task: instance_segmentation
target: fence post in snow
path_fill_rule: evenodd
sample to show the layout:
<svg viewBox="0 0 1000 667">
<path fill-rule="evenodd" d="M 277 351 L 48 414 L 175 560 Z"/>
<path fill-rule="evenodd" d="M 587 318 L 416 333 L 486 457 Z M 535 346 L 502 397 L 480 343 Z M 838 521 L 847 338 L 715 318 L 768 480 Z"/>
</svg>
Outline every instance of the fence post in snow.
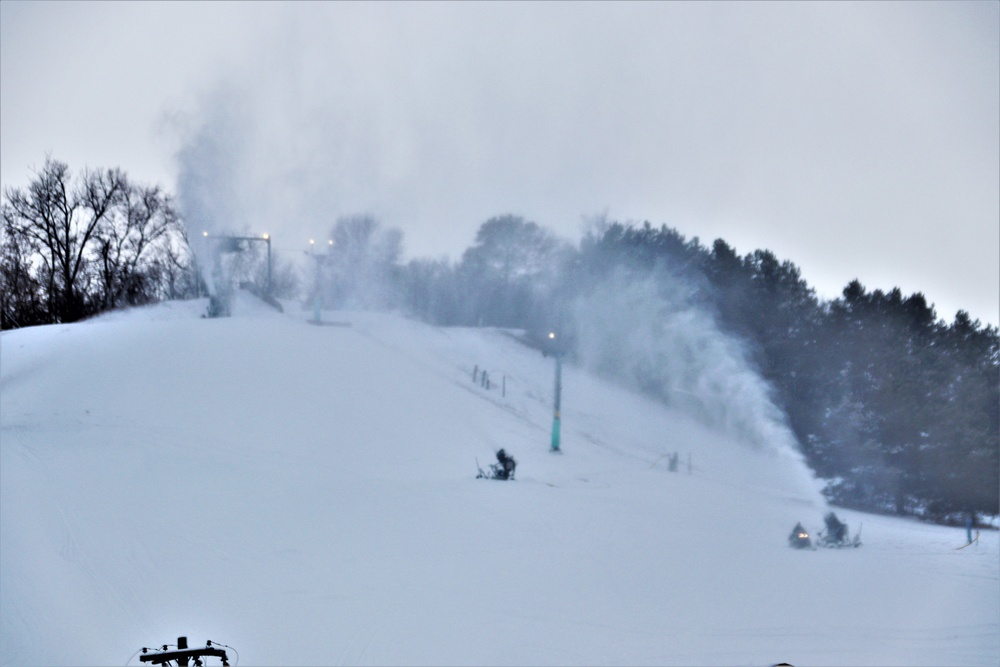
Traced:
<svg viewBox="0 0 1000 667">
<path fill-rule="evenodd" d="M 473 381 L 475 384 L 478 380 L 478 365 L 474 365 L 473 376 Z"/>
</svg>

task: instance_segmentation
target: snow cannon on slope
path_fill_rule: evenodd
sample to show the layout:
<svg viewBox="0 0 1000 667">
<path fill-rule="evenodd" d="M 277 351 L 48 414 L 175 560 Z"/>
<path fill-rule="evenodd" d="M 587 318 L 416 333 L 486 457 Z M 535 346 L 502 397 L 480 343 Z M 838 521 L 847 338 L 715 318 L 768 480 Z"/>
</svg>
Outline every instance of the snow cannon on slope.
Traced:
<svg viewBox="0 0 1000 667">
<path fill-rule="evenodd" d="M 825 534 L 822 530 L 819 535 L 819 545 L 824 547 L 831 548 L 857 547 L 861 546 L 860 537 L 860 528 L 858 534 L 854 538 L 850 538 L 847 524 L 840 521 L 834 512 L 829 512 L 824 518 L 826 529 Z"/>
<path fill-rule="evenodd" d="M 489 472 L 483 470 L 478 464 L 477 458 L 477 466 L 478 470 L 477 479 L 481 478 L 513 481 L 516 467 L 516 462 L 514 458 L 506 453 L 502 447 L 496 454 L 498 462 L 490 465 Z"/>
</svg>

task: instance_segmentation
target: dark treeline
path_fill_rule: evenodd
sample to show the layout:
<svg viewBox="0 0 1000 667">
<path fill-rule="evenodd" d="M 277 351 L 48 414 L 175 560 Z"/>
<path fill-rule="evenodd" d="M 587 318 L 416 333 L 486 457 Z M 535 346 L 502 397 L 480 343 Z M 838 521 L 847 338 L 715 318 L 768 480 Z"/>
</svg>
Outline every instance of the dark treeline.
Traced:
<svg viewBox="0 0 1000 667">
<path fill-rule="evenodd" d="M 194 295 L 195 275 L 183 230 L 170 197 L 158 187 L 133 183 L 121 169 L 85 170 L 75 178 L 65 163 L 49 159 L 26 188 L 5 189 L 0 234 L 0 324 L 4 329 L 41 324 L 76 321 L 105 310 Z"/>
<path fill-rule="evenodd" d="M 459 261 L 420 259 L 401 263 L 402 232 L 381 227 L 370 215 L 340 218 L 331 231 L 332 243 L 302 277 L 306 302 L 329 308 L 398 310 L 439 326 L 507 326 L 539 336 L 556 329 L 571 347 L 579 332 L 579 309 L 588 296 L 627 282 L 645 282 L 711 316 L 717 328 L 742 344 L 747 360 L 767 382 L 812 468 L 826 481 L 829 499 L 844 506 L 945 520 L 970 512 L 996 515 L 1000 510 L 1000 350 L 997 327 L 983 325 L 961 310 L 950 325 L 940 319 L 922 294 L 903 295 L 899 289 L 870 291 L 854 280 L 837 299 L 824 303 L 792 264 L 763 249 L 741 256 L 721 238 L 708 248 L 670 228 L 599 221 L 575 247 L 522 217 L 507 215 L 486 220 Z M 202 294 L 193 254 L 170 198 L 156 188 L 133 184 L 121 170 L 84 171 L 74 180 L 66 165 L 49 159 L 26 189 L 5 189 L 0 260 L 3 328 L 74 321 L 112 308 Z M 239 279 L 264 287 L 268 274 L 259 255 L 245 254 Z M 286 298 L 295 292 L 296 282 L 287 266 L 271 278 Z M 652 308 L 640 314 L 648 319 L 670 317 L 670 308 Z M 658 387 L 637 385 L 661 397 Z"/>
</svg>

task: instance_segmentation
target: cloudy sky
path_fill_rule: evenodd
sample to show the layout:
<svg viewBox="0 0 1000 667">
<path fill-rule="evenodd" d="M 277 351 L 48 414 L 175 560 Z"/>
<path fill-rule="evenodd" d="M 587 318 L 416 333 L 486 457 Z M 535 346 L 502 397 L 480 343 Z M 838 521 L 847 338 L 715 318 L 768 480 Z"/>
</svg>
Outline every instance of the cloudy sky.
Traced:
<svg viewBox="0 0 1000 667">
<path fill-rule="evenodd" d="M 365 212 L 402 231 L 408 256 L 459 258 L 485 219 L 505 212 L 522 215 L 575 242 L 594 217 L 669 225 L 707 244 L 720 236 L 742 253 L 765 247 L 797 264 L 821 297 L 832 298 L 854 277 L 868 287 L 924 293 L 948 322 L 959 308 L 988 323 L 1000 318 L 1000 2 L 808 3 L 315 3 L 43 3 L 0 2 L 0 174 L 5 187 L 23 185 L 48 154 L 73 168 L 119 166 L 134 177 L 177 193 L 192 228 L 271 232 L 278 247 L 298 253 L 311 237 L 324 238 L 337 216 Z"/>
</svg>

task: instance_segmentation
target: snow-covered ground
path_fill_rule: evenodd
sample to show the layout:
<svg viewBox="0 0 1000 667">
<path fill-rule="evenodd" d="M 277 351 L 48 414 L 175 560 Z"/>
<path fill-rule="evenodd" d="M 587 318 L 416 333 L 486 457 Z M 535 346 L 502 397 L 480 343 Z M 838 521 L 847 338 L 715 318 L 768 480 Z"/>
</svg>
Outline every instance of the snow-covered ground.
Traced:
<svg viewBox="0 0 1000 667">
<path fill-rule="evenodd" d="M 187 638 L 193 647 L 210 640 L 236 647 L 240 664 L 632 665 L 1000 665 L 1000 547 L 996 530 L 964 550 L 965 531 L 839 510 L 854 533 L 863 524 L 862 549 L 795 551 L 785 541 L 796 520 L 818 531 L 825 507 L 797 455 L 754 447 L 567 364 L 564 368 L 562 454 L 549 453 L 554 363 L 497 329 L 439 329 L 385 314 L 324 313 L 351 326 L 311 326 L 296 307 L 282 315 L 242 295 L 230 319 L 202 319 L 205 301 L 169 303 L 107 315 L 87 322 L 5 332 L 0 339 L 0 663 L 5 664 L 140 664 L 134 651 Z M 476 458 L 485 467 L 501 446 L 518 459 L 517 482 L 475 480 Z M 471 380 L 476 366 L 491 374 L 489 391 Z M 680 471 L 668 472 L 667 454 L 680 453 Z"/>
</svg>

